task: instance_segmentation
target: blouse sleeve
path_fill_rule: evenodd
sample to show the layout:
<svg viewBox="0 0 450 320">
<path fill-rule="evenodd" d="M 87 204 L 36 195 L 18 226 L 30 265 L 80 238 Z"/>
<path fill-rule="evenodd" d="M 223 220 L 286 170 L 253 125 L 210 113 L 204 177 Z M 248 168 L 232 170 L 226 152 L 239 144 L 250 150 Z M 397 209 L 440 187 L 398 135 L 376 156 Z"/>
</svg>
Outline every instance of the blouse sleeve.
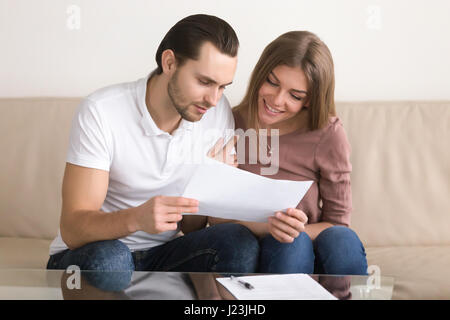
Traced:
<svg viewBox="0 0 450 320">
<path fill-rule="evenodd" d="M 322 216 L 320 221 L 328 222 L 339 225 L 350 226 L 352 206 L 352 197 L 350 175 L 352 168 L 350 160 L 351 147 L 349 143 L 344 129 L 341 122 L 337 121 L 336 123 L 332 124 L 325 133 L 317 147 L 315 155 L 315 161 L 319 171 L 319 199 L 322 200 Z"/>
</svg>

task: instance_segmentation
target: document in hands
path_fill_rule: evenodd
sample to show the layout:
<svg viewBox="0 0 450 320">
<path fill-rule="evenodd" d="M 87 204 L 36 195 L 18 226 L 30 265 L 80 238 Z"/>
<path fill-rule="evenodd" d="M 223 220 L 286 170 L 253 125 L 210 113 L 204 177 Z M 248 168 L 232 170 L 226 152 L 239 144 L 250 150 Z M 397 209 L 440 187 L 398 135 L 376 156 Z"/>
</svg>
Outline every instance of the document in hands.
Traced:
<svg viewBox="0 0 450 320">
<path fill-rule="evenodd" d="M 267 218 L 274 215 L 276 211 L 285 211 L 289 208 L 295 208 L 304 196 L 312 184 L 312 181 L 297 181 L 272 179 L 255 174 L 213 160 L 206 164 L 196 166 L 193 174 L 185 189 L 183 197 L 199 200 L 199 211 L 194 214 L 245 221 L 267 222 Z"/>
<path fill-rule="evenodd" d="M 237 278 L 243 282 L 251 284 L 254 289 L 249 289 L 242 285 L 237 281 L 229 277 L 219 278 L 215 279 L 220 283 L 238 300 L 337 300 L 337 298 L 330 293 L 322 286 L 307 274 L 284 274 L 282 275 L 261 275 L 245 276 Z"/>
</svg>

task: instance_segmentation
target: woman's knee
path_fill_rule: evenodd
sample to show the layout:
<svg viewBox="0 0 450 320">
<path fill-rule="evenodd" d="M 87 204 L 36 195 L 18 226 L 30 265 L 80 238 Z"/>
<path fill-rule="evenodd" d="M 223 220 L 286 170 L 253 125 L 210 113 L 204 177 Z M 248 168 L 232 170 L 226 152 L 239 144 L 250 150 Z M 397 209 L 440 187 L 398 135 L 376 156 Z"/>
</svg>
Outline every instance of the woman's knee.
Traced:
<svg viewBox="0 0 450 320">
<path fill-rule="evenodd" d="M 261 246 L 259 268 L 260 272 L 279 273 L 313 273 L 314 269 L 314 253 L 312 240 L 310 238 L 307 233 L 303 232 L 291 243 L 282 243 L 277 240 L 270 234 L 263 238 L 260 243 L 260 248 Z"/>
<path fill-rule="evenodd" d="M 351 229 L 347 227 L 338 225 L 339 226 L 334 226 L 326 229 L 319 234 L 316 239 L 316 241 L 323 242 L 327 242 L 344 241 L 342 240 L 349 241 L 347 240 L 353 241 L 360 242 L 359 238 L 355 232 Z"/>
<path fill-rule="evenodd" d="M 314 250 L 319 261 L 322 265 L 326 274 L 367 274 L 367 265 L 365 249 L 357 234 L 350 228 L 343 226 L 333 226 L 321 232 L 314 241 Z"/>
<path fill-rule="evenodd" d="M 293 242 L 289 243 L 283 243 L 274 238 L 270 233 L 260 241 L 261 251 L 270 252 L 279 252 L 287 254 L 296 254 L 300 253 L 308 255 L 308 254 L 313 253 L 313 243 L 311 239 L 306 232 L 301 232 L 297 238 L 295 238 Z"/>
</svg>

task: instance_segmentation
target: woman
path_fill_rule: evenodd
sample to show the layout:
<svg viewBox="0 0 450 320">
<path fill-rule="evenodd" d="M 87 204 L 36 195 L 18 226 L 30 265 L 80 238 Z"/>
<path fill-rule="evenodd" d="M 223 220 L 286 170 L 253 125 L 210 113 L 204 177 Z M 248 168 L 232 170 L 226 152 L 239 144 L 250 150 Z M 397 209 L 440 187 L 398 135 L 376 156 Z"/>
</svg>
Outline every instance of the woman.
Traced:
<svg viewBox="0 0 450 320">
<path fill-rule="evenodd" d="M 367 262 L 364 248 L 356 233 L 349 228 L 352 205 L 350 176 L 351 166 L 349 159 L 351 149 L 342 124 L 336 114 L 334 99 L 334 67 L 329 49 L 316 35 L 305 31 L 294 31 L 283 34 L 266 47 L 253 71 L 247 92 L 243 100 L 233 111 L 237 129 L 254 129 L 261 134 L 266 128 L 269 135 L 274 128 L 279 132 L 279 168 L 277 173 L 269 178 L 293 180 L 313 180 L 313 184 L 296 208 L 291 208 L 284 212 L 278 212 L 265 223 L 258 223 L 235 221 L 248 227 L 260 240 L 259 273 L 274 273 L 367 274 Z M 264 166 L 260 162 L 253 164 L 248 162 L 248 148 L 246 144 L 245 164 L 239 161 L 239 168 L 259 174 Z M 231 221 L 217 218 L 208 218 L 211 225 Z"/>
</svg>

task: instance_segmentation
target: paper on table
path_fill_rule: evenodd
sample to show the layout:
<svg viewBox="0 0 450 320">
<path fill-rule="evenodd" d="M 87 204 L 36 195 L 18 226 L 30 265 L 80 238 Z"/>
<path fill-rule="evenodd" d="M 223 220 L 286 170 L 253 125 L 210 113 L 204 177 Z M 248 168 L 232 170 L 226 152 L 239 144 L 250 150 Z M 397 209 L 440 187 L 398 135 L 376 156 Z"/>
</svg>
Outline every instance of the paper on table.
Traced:
<svg viewBox="0 0 450 320">
<path fill-rule="evenodd" d="M 197 199 L 199 203 L 199 210 L 196 214 L 245 221 L 266 222 L 269 216 L 273 216 L 276 211 L 285 211 L 289 208 L 295 208 L 309 189 L 313 182 L 307 181 L 275 180 L 265 177 L 224 164 L 214 160 L 212 160 L 206 164 L 196 166 L 195 170 L 184 191 L 183 197 Z"/>
<path fill-rule="evenodd" d="M 282 275 L 257 275 L 240 277 L 237 279 L 250 283 L 255 289 L 248 289 L 241 285 L 236 280 L 232 280 L 228 277 L 215 279 L 220 283 L 238 300 L 337 300 L 337 298 L 330 293 L 316 281 L 306 274 L 284 274 Z"/>
</svg>

